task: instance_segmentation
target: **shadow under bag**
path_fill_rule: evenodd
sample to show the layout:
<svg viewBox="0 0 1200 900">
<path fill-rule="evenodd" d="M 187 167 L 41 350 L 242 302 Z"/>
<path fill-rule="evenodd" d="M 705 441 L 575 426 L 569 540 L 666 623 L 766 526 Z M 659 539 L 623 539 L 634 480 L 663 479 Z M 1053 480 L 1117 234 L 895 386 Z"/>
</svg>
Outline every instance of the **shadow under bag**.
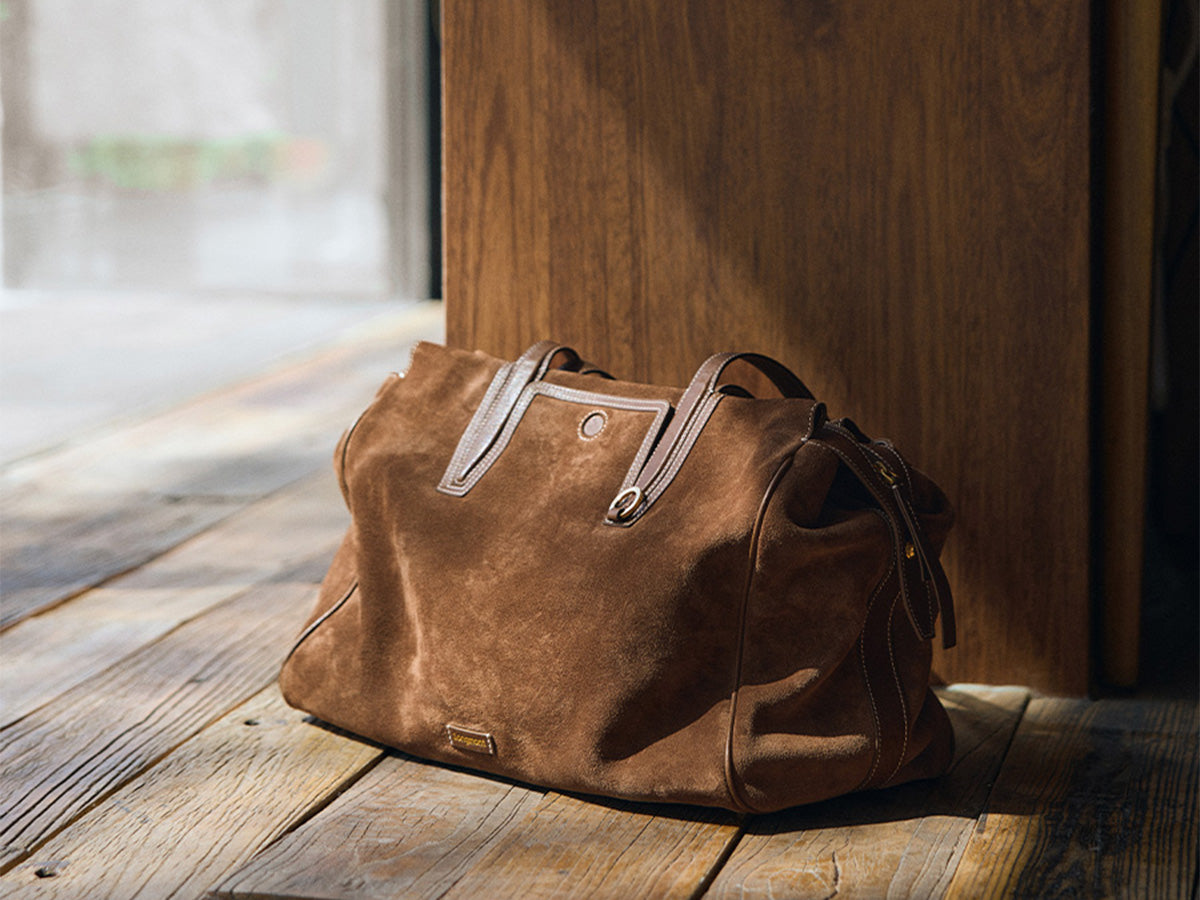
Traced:
<svg viewBox="0 0 1200 900">
<path fill-rule="evenodd" d="M 954 756 L 951 723 L 929 685 L 932 636 L 939 613 L 944 646 L 955 643 L 952 598 L 937 556 L 954 517 L 944 494 L 886 441 L 870 441 L 848 420 L 832 421 L 790 370 L 757 354 L 720 354 L 705 361 L 686 390 L 613 380 L 567 348 L 544 340 L 514 362 L 422 343 L 405 376 L 392 375 L 337 447 L 335 465 L 352 522 L 322 586 L 316 608 L 283 666 L 279 681 L 287 702 L 329 723 L 412 754 L 566 791 L 764 812 L 941 774 Z M 760 369 L 783 396 L 761 400 L 719 379 L 734 360 Z"/>
</svg>

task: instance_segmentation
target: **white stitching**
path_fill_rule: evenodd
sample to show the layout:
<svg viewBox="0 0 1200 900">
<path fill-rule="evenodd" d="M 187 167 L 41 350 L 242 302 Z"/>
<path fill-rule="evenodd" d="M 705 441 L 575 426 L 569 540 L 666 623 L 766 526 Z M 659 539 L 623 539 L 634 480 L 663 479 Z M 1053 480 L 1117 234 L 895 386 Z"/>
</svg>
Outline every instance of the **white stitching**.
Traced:
<svg viewBox="0 0 1200 900">
<path fill-rule="evenodd" d="M 541 395 L 566 402 L 639 412 L 655 412 L 655 417 L 635 457 L 634 466 L 647 454 L 649 445 L 657 434 L 671 405 L 665 400 L 632 398 L 580 390 L 546 382 L 532 382 L 523 389 L 506 422 L 489 450 L 472 469 L 470 474 L 464 481 L 452 484 L 449 480 L 449 469 L 438 486 L 439 491 L 456 496 L 463 496 L 481 479 L 508 445 L 516 428 L 535 396 Z"/>
<path fill-rule="evenodd" d="M 872 593 L 870 597 L 864 618 L 863 630 L 859 639 L 859 649 L 860 663 L 866 688 L 871 706 L 876 735 L 875 748 L 872 765 L 867 775 L 859 784 L 858 789 L 869 783 L 877 770 L 882 753 L 883 735 L 877 706 L 866 661 L 865 643 L 868 623 L 871 611 L 877 598 L 890 577 L 895 570 L 895 560 L 892 558 L 889 568 Z"/>
<path fill-rule="evenodd" d="M 820 402 L 814 402 L 810 410 L 806 431 L 805 440 L 813 434 L 817 410 L 821 406 Z"/>
<path fill-rule="evenodd" d="M 705 400 L 704 405 L 688 424 L 681 438 L 677 441 L 667 465 L 647 488 L 648 502 L 652 502 L 665 491 L 689 455 L 691 450 L 699 436 L 698 432 L 704 428 L 719 402 L 725 395 L 713 394 Z"/>
<path fill-rule="evenodd" d="M 697 432 L 705 426 L 719 402 L 725 395 L 717 393 L 706 397 L 686 424 L 683 431 L 677 437 L 664 466 L 646 487 L 644 491 L 644 502 L 640 504 L 634 515 L 620 522 L 605 521 L 608 523 L 627 527 L 638 521 L 669 486 L 690 453 L 699 436 Z M 625 486 L 633 484 L 640 472 L 631 467 Z"/>
<path fill-rule="evenodd" d="M 449 486 L 454 479 L 462 474 L 467 456 L 471 451 L 484 424 L 490 417 L 491 413 L 510 378 L 513 364 L 509 363 L 502 366 L 494 375 L 476 411 L 473 415 L 456 448 L 449 465 L 441 480 L 442 485 Z"/>
<path fill-rule="evenodd" d="M 901 492 L 893 491 L 897 504 L 903 504 L 909 512 L 912 523 L 912 539 L 921 544 L 922 568 L 928 567 L 925 551 L 928 545 L 917 511 L 914 505 L 906 500 Z M 890 443 L 884 442 L 879 445 L 886 449 L 895 463 L 904 471 L 910 495 L 912 491 L 912 474 L 902 455 Z M 937 619 L 939 608 L 930 589 L 930 582 L 922 579 L 922 583 L 926 596 L 926 604 L 931 630 Z M 882 459 L 880 453 L 872 451 L 876 457 Z M 934 577 L 931 570 L 930 577 Z"/>
</svg>

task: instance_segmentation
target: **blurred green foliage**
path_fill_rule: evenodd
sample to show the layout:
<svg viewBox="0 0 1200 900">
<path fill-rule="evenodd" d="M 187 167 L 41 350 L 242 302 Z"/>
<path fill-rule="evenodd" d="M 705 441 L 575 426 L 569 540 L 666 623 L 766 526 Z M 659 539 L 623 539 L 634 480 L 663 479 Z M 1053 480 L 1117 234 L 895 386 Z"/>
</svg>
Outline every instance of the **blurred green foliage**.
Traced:
<svg viewBox="0 0 1200 900">
<path fill-rule="evenodd" d="M 278 180 L 309 181 L 319 176 L 325 168 L 329 147 L 323 142 L 277 132 L 225 139 L 190 140 L 153 136 L 99 136 L 73 150 L 67 158 L 72 175 L 126 189 L 160 191 L 183 190 L 219 184 L 263 184 Z"/>
</svg>

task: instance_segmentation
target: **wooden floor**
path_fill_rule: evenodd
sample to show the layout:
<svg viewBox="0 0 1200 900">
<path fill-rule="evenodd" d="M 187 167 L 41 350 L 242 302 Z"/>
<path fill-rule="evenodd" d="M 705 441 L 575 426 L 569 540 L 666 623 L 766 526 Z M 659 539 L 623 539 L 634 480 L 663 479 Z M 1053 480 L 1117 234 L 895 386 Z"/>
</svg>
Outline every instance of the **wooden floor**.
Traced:
<svg viewBox="0 0 1200 900">
<path fill-rule="evenodd" d="M 422 763 L 321 727 L 283 704 L 273 679 L 302 620 L 347 519 L 328 464 L 334 441 L 428 323 L 416 320 L 340 343 L 300 363 L 9 467 L 0 476 L 3 498 L 0 670 L 0 897 L 94 898 L 610 897 L 614 898 L 989 897 L 1197 897 L 1197 706 L 1190 700 L 1113 699 L 1094 702 L 1034 697 L 1020 687 L 952 686 L 941 691 L 959 736 L 957 761 L 947 778 L 767 816 L 589 801 Z"/>
</svg>

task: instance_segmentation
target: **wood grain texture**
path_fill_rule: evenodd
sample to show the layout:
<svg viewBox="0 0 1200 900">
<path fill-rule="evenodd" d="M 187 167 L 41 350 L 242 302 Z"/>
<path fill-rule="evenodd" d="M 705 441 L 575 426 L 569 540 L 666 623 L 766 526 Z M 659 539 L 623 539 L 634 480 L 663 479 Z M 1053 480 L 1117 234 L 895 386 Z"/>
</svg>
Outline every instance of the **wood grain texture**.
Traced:
<svg viewBox="0 0 1200 900">
<path fill-rule="evenodd" d="M 956 758 L 952 769 L 943 779 L 854 796 L 751 820 L 732 855 L 720 871 L 706 896 L 719 900 L 748 897 L 824 898 L 832 896 L 869 897 L 938 897 L 946 890 L 988 795 L 1029 697 L 1025 688 L 958 686 L 940 692 L 955 726 Z"/>
<path fill-rule="evenodd" d="M 0 732 L 0 846 L 26 853 L 92 805 L 150 767 L 178 745 L 270 683 L 316 598 L 313 584 L 284 582 L 256 587 L 200 616 L 127 658 L 124 663 L 90 679 Z"/>
<path fill-rule="evenodd" d="M 691 898 L 710 880 L 739 831 L 734 815 L 722 811 L 598 803 L 548 791 L 524 820 L 497 836 L 487 852 L 445 897 L 454 900 L 483 896 L 518 898 L 545 896 L 623 900 L 630 897 Z"/>
<path fill-rule="evenodd" d="M 369 333 L 354 333 L 300 365 L 294 364 L 131 425 L 117 427 L 50 454 L 14 464 L 0 473 L 0 496 L 4 505 L 4 526 L 0 531 L 0 554 L 4 571 L 0 586 L 0 629 L 13 624 L 145 563 L 257 499 L 318 470 L 326 470 L 340 430 L 351 423 L 389 372 L 404 367 L 413 341 L 440 335 L 440 308 L 433 306 L 371 321 Z"/>
<path fill-rule="evenodd" d="M 1036 898 L 1062 896 L 1192 898 L 1197 875 L 1198 797 L 1197 710 L 1194 701 L 1109 700 L 1093 702 L 1041 698 L 1030 704 L 982 816 L 951 882 L 948 898 Z"/>
<path fill-rule="evenodd" d="M 718 811 L 597 803 L 397 757 L 388 758 L 321 814 L 276 844 L 221 885 L 215 894 L 228 898 L 421 898 L 631 897 L 682 898 L 695 896 L 738 831 L 732 815 Z"/>
<path fill-rule="evenodd" d="M 270 848 L 218 887 L 216 896 L 234 898 L 282 897 L 370 898 L 442 896 L 485 849 L 491 837 L 538 800 L 538 793 L 493 780 L 424 764 L 405 757 L 389 756 L 321 814 Z"/>
<path fill-rule="evenodd" d="M 107 579 L 132 570 L 184 540 L 217 523 L 237 509 L 234 501 L 181 499 L 165 502 L 159 497 L 140 495 L 105 498 L 93 505 L 82 499 L 69 510 L 57 510 L 33 497 L 6 511 L 2 554 L 4 573 L 0 585 L 0 629 L 8 628 Z"/>
<path fill-rule="evenodd" d="M 266 580 L 297 577 L 297 568 L 308 568 L 315 580 L 327 566 L 349 519 L 332 471 L 309 477 L 248 508 L 136 570 L 55 609 L 22 622 L 0 634 L 0 728 L 95 675 L 184 622 Z"/>
<path fill-rule="evenodd" d="M 1034 0 L 1014 6 L 947 0 L 931 3 L 774 3 L 743 7 L 707 0 L 684 5 L 635 0 L 500 0 L 446 5 L 444 10 L 445 294 L 449 342 L 512 357 L 541 336 L 564 340 L 619 376 L 683 383 L 706 354 L 725 349 L 759 349 L 790 364 L 836 414 L 852 414 L 868 432 L 891 437 L 943 486 L 958 508 L 959 523 L 944 558 L 959 601 L 960 651 L 937 658 L 939 674 L 950 680 L 1026 683 L 1050 691 L 1083 693 L 1088 683 L 1089 587 L 1089 6 L 1086 0 Z"/>
<path fill-rule="evenodd" d="M 39 848 L 37 854 L 0 878 L 0 893 L 9 898 L 114 898 L 154 900 L 198 897 L 376 760 L 382 752 L 376 747 L 309 724 L 305 714 L 288 708 L 273 685 L 185 743 L 142 777 L 113 794 Z M 37 871 L 54 870 L 52 877 L 37 877 Z"/>
</svg>

